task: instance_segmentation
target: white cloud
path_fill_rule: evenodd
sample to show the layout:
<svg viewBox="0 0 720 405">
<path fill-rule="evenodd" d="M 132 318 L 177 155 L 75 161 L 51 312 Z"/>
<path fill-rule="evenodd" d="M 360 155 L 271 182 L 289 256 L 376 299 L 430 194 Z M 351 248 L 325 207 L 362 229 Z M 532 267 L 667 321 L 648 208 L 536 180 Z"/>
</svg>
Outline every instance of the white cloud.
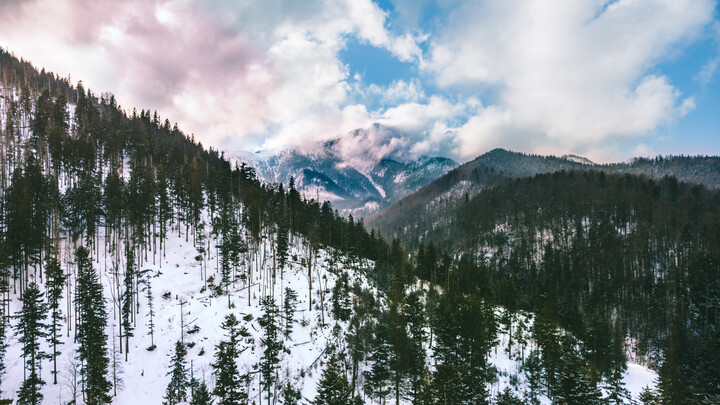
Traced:
<svg viewBox="0 0 720 405">
<path fill-rule="evenodd" d="M 463 157 L 470 157 L 500 143 L 507 137 L 514 139 L 525 132 L 526 150 L 540 147 L 536 140 L 548 141 L 563 149 L 586 150 L 590 146 L 622 137 L 644 136 L 661 125 L 684 115 L 694 105 L 692 99 L 683 97 L 664 76 L 648 73 L 650 68 L 697 34 L 712 18 L 714 2 L 709 0 L 622 0 L 610 3 L 591 0 L 533 0 L 522 4 L 498 0 L 464 2 L 449 16 L 447 24 L 431 42 L 429 55 L 421 68 L 435 76 L 438 85 L 449 89 L 468 88 L 480 89 L 491 87 L 497 90 L 497 99 L 457 130 L 457 150 Z"/>
<path fill-rule="evenodd" d="M 426 97 L 422 85 L 418 79 L 414 78 L 408 81 L 402 80 L 396 80 L 386 86 L 379 86 L 375 84 L 371 84 L 365 89 L 359 81 L 354 91 L 365 96 L 374 96 L 379 98 L 382 103 L 395 105 L 402 102 L 417 102 Z"/>
<path fill-rule="evenodd" d="M 695 107 L 693 99 L 680 93 L 668 78 L 652 68 L 689 42 L 712 19 L 714 0 L 532 0 L 522 3 L 494 0 L 440 2 L 440 8 L 447 7 L 432 23 L 433 32 L 424 32 L 417 27 L 429 0 L 394 0 L 394 16 L 370 0 L 274 0 L 231 2 L 220 0 L 95 0 L 18 0 L 0 2 L 0 45 L 42 67 L 83 82 L 95 92 L 112 91 L 123 106 L 154 109 L 207 144 L 231 149 L 303 146 L 376 123 L 405 132 L 403 148 L 410 154 L 448 153 L 465 160 L 496 146 L 538 152 L 588 152 L 595 160 L 612 154 L 613 143 L 651 134 L 660 126 L 673 122 Z M 402 77 L 385 86 L 366 83 L 338 58 L 350 37 L 390 52 L 396 59 L 417 65 L 419 77 Z M 700 81 L 717 74 L 717 63 L 711 60 L 698 77 Z"/>
<path fill-rule="evenodd" d="M 376 46 L 385 48 L 398 58 L 409 62 L 422 54 L 411 36 L 389 32 L 386 13 L 370 0 L 310 0 L 302 3 L 290 0 L 271 0 L 259 2 L 226 2 L 210 0 L 130 0 L 122 2 L 99 0 L 90 3 L 80 0 L 29 0 L 1 4 L 0 43 L 24 58 L 64 76 L 71 73 L 74 80 L 82 79 L 95 92 L 112 91 L 123 106 L 155 109 L 207 144 L 231 148 L 293 146 L 306 140 L 332 136 L 369 124 L 370 114 L 349 97 L 348 68 L 337 58 L 349 35 Z M 264 145 L 248 145 L 242 140 L 259 138 Z"/>
</svg>

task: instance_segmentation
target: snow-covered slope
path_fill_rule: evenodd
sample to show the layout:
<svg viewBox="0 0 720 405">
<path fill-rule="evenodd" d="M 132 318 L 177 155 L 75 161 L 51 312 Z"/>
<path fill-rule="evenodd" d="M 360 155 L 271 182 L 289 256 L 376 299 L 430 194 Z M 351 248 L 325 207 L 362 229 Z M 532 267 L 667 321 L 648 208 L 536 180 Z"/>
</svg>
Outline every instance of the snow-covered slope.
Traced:
<svg viewBox="0 0 720 405">
<path fill-rule="evenodd" d="M 113 403 L 133 405 L 161 403 L 169 380 L 170 360 L 175 342 L 182 338 L 188 346 L 186 358 L 195 376 L 213 385 L 212 364 L 215 345 L 223 338 L 220 326 L 227 314 L 234 313 L 251 335 L 242 341 L 243 352 L 238 360 L 241 373 L 249 372 L 253 377 L 249 388 L 251 399 L 260 404 L 262 395 L 256 370 L 262 354 L 261 331 L 258 320 L 262 314 L 260 299 L 267 294 L 273 295 L 280 306 L 285 287 L 291 288 L 298 293 L 296 323 L 291 338 L 283 343 L 290 351 L 282 355 L 280 368 L 281 381 L 290 381 L 301 390 L 304 398 L 309 401 L 316 395 L 316 387 L 324 364 L 327 360 L 326 350 L 331 342 L 342 347 L 348 324 L 333 319 L 329 296 L 339 274 L 347 271 L 351 284 L 357 283 L 375 295 L 379 295 L 363 274 L 373 268 L 371 262 L 351 258 L 321 249 L 317 255 L 313 275 L 313 308 L 308 310 L 309 290 L 306 262 L 308 251 L 302 239 L 295 236 L 289 255 L 290 263 L 273 284 L 270 275 L 272 264 L 268 239 L 259 245 L 257 255 L 249 256 L 254 268 L 250 286 L 239 280 L 230 288 L 230 308 L 227 296 L 212 294 L 212 280 L 216 283 L 220 276 L 217 270 L 217 249 L 212 246 L 206 259 L 208 286 L 201 276 L 201 262 L 196 259 L 198 253 L 190 236 L 189 241 L 175 229 L 168 239 L 166 256 L 161 259 L 159 252 L 154 259 L 151 250 L 141 269 L 150 279 L 154 300 L 154 351 L 147 350 L 151 345 L 148 324 L 148 302 L 145 294 L 141 292 L 139 312 L 127 362 L 119 351 L 118 325 L 119 321 L 113 294 L 114 276 L 111 263 L 101 247 L 92 264 L 100 273 L 109 312 L 108 347 L 116 352 L 111 358 L 110 373 L 116 372 L 120 381 Z M 522 366 L 523 359 L 534 347 L 530 329 L 533 317 L 529 314 L 521 314 L 515 317 L 512 334 L 506 328 L 499 331 L 497 344 L 491 351 L 489 360 L 497 369 L 497 380 L 489 388 L 493 395 L 509 387 L 521 396 L 526 390 L 526 380 Z M 48 383 L 42 389 L 46 403 L 66 403 L 73 399 L 73 370 L 76 347 L 71 330 L 63 336 L 64 343 L 60 348 L 58 385 L 52 385 L 51 362 L 44 362 L 42 376 Z M 2 392 L 13 396 L 23 381 L 23 361 L 16 335 L 9 339 L 6 360 L 6 373 L 2 386 Z M 635 398 L 645 386 L 654 385 L 656 374 L 642 366 L 630 364 L 624 378 L 626 386 Z M 10 309 L 15 313 L 20 309 L 21 302 L 13 295 Z M 70 259 L 69 247 L 65 246 L 63 258 Z M 72 273 L 72 266 L 67 262 L 62 266 Z M 511 335 L 514 340 L 508 349 L 508 340 Z M 181 309 L 184 326 L 181 330 Z M 504 312 L 498 309 L 498 318 Z M 369 366 L 363 363 L 361 371 Z"/>
<path fill-rule="evenodd" d="M 351 284 L 356 281 L 366 288 L 370 288 L 361 272 L 371 267 L 372 263 L 340 256 L 338 261 L 328 252 L 321 249 L 315 259 L 313 274 L 313 309 L 309 310 L 309 290 L 307 269 L 304 263 L 307 251 L 302 239 L 296 237 L 290 251 L 290 263 L 273 284 L 269 275 L 272 267 L 271 246 L 267 239 L 260 244 L 255 262 L 250 286 L 239 280 L 230 287 L 230 309 L 227 296 L 212 294 L 213 288 L 205 288 L 195 247 L 190 236 L 189 242 L 175 230 L 168 240 L 165 258 L 156 257 L 153 264 L 153 253 L 148 251 L 148 260 L 139 268 L 149 276 L 154 300 L 154 344 L 158 347 L 152 351 L 147 350 L 151 345 L 146 293 L 140 292 L 140 307 L 127 361 L 119 351 L 118 326 L 120 322 L 113 297 L 114 274 L 111 269 L 111 259 L 106 257 L 101 247 L 93 262 L 103 284 L 109 315 L 107 334 L 111 353 L 110 380 L 115 365 L 120 381 L 113 404 L 161 404 L 169 378 L 169 365 L 175 342 L 183 338 L 188 348 L 186 358 L 188 366 L 192 364 L 194 375 L 213 385 L 211 364 L 216 345 L 223 337 L 220 326 L 226 315 L 233 313 L 251 334 L 243 341 L 239 362 L 241 373 L 254 371 L 262 355 L 261 332 L 258 320 L 262 314 L 260 299 L 268 294 L 274 296 L 277 305 L 281 307 L 284 288 L 292 288 L 298 295 L 294 331 L 285 345 L 290 351 L 281 358 L 281 381 L 291 380 L 309 400 L 315 396 L 317 383 L 325 360 L 324 352 L 333 339 L 340 339 L 345 335 L 333 336 L 333 327 L 338 323 L 343 331 L 347 325 L 335 321 L 330 310 L 329 295 L 339 272 L 348 272 Z M 45 403 L 67 403 L 73 399 L 73 369 L 76 347 L 72 330 L 62 336 L 64 343 L 60 348 L 58 385 L 52 385 L 51 362 L 43 362 L 42 378 L 48 382 L 42 389 Z M 5 360 L 6 370 L 1 390 L 7 396 L 14 397 L 23 380 L 23 361 L 17 336 L 11 336 Z M 216 268 L 217 249 L 212 247 L 207 258 L 207 276 L 217 284 L 220 276 Z M 259 378 L 257 374 L 251 374 L 250 396 L 256 403 L 260 403 Z M 11 313 L 16 313 L 23 304 L 13 295 L 11 305 Z M 62 266 L 72 273 L 73 267 L 65 262 Z M 181 332 L 181 306 L 185 327 Z M 117 351 L 115 364 L 112 355 L 113 345 Z M 69 249 L 66 245 L 64 257 L 68 258 Z M 44 351 L 50 352 L 49 348 L 43 343 Z"/>
</svg>

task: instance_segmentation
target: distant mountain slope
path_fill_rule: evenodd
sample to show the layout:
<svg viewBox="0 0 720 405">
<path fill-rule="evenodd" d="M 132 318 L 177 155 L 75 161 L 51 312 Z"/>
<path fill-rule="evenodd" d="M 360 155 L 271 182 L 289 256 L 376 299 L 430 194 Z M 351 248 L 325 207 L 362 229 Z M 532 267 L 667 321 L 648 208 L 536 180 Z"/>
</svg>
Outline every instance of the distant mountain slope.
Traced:
<svg viewBox="0 0 720 405">
<path fill-rule="evenodd" d="M 630 163 L 596 164 L 585 158 L 573 155 L 567 155 L 560 157 L 551 156 L 529 155 L 500 149 L 494 149 L 456 168 L 393 205 L 372 215 L 365 220 L 366 226 L 379 230 L 385 236 L 399 236 L 406 241 L 415 241 L 418 236 L 422 236 L 435 224 L 443 222 L 455 209 L 462 202 L 471 198 L 487 187 L 493 186 L 506 179 L 525 177 L 564 170 L 600 170 L 610 173 L 641 175 L 654 179 L 660 179 L 666 176 L 674 177 L 683 182 L 701 184 L 710 189 L 720 189 L 720 157 L 698 157 L 676 156 L 650 159 L 644 158 L 633 159 Z M 409 218 L 418 218 L 412 222 Z"/>
<path fill-rule="evenodd" d="M 286 187 L 294 177 L 295 187 L 309 198 L 316 198 L 329 201 L 344 214 L 351 214 L 357 218 L 365 216 L 392 204 L 446 173 L 457 166 L 456 162 L 448 158 L 423 156 L 416 158 L 398 151 L 392 151 L 378 157 L 366 151 L 358 151 L 360 158 L 355 155 L 349 156 L 346 150 L 350 141 L 357 145 L 356 149 L 362 149 L 363 141 L 367 134 L 367 130 L 356 130 L 344 136 L 317 145 L 312 151 L 286 150 L 269 155 L 238 152 L 233 155 L 235 159 L 246 162 L 255 168 L 259 177 L 269 183 L 283 183 Z M 368 145 L 367 149 L 377 147 Z"/>
</svg>

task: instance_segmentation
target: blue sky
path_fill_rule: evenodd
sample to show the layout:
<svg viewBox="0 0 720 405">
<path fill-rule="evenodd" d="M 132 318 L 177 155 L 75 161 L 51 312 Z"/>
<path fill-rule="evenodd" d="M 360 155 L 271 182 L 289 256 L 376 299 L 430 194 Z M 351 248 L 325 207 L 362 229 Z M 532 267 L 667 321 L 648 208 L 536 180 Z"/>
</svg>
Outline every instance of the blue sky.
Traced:
<svg viewBox="0 0 720 405">
<path fill-rule="evenodd" d="M 226 2 L 218 0 L 98 0 L 90 5 L 80 0 L 27 0 L 0 4 L 0 45 L 41 67 L 80 79 L 97 92 L 112 91 L 123 106 L 156 110 L 207 145 L 232 150 L 310 149 L 318 142 L 364 128 L 371 135 L 342 153 L 350 161 L 363 149 L 362 156 L 381 157 L 391 153 L 442 155 L 465 161 L 496 147 L 543 154 L 577 153 L 598 161 L 616 161 L 639 155 L 674 154 L 720 154 L 720 11 L 717 0 L 531 0 L 519 3 L 496 0 L 279 0 Z"/>
</svg>

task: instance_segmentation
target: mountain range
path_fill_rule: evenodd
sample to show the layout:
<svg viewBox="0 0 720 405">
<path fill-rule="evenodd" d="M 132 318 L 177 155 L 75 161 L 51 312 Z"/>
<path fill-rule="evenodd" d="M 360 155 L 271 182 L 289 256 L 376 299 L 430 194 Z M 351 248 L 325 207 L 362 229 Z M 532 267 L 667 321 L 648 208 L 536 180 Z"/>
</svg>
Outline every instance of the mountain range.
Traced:
<svg viewBox="0 0 720 405">
<path fill-rule="evenodd" d="M 454 160 L 443 157 L 414 156 L 393 144 L 401 135 L 377 124 L 369 129 L 359 129 L 324 142 L 317 142 L 313 148 L 299 149 L 288 149 L 273 153 L 261 152 L 256 153 L 236 152 L 231 155 L 235 160 L 245 162 L 254 168 L 258 177 L 269 184 L 281 183 L 287 187 L 292 177 L 295 186 L 306 198 L 329 202 L 344 215 L 352 215 L 357 218 L 364 217 L 378 210 L 389 206 L 458 166 Z M 378 139 L 372 136 L 379 130 L 393 135 Z M 384 150 L 376 155 L 373 150 Z"/>
</svg>

